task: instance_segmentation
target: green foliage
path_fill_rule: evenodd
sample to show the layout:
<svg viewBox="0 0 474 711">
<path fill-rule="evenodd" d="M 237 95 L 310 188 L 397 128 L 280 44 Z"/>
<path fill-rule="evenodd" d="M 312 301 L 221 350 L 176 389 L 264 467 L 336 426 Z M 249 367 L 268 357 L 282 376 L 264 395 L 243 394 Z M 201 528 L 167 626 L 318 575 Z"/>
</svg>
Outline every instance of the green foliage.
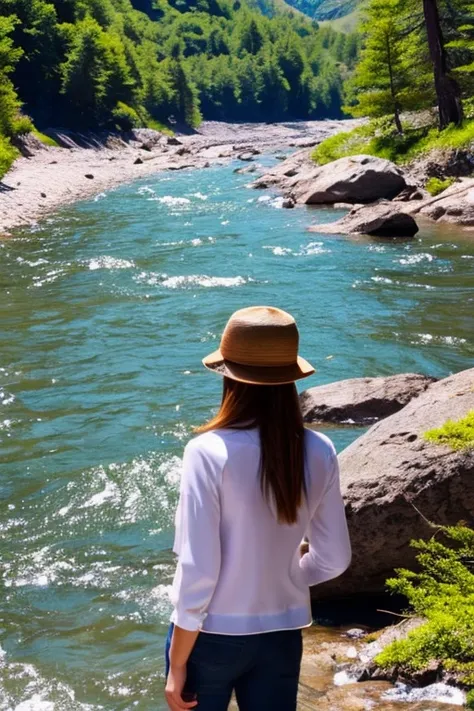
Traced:
<svg viewBox="0 0 474 711">
<path fill-rule="evenodd" d="M 52 147 L 59 147 L 59 145 L 57 141 L 51 137 L 39 131 L 35 128 L 33 128 L 32 131 L 33 135 L 34 135 L 45 145 Z"/>
<path fill-rule="evenodd" d="M 268 0 L 268 16 L 264 16 L 250 3 L 227 0 L 3 0 L 0 4 L 0 72 L 9 77 L 0 83 L 0 120 L 10 121 L 18 112 L 21 100 L 37 125 L 65 125 L 73 128 L 128 127 L 153 121 L 166 124 L 171 118 L 196 127 L 204 114 L 207 119 L 241 120 L 338 117 L 342 115 L 342 77 L 355 65 L 359 47 L 356 35 L 344 35 L 327 28 L 322 29 L 301 15 L 280 10 Z M 13 136 L 14 128 L 0 124 L 0 133 Z"/>
<path fill-rule="evenodd" d="M 426 183 L 425 187 L 429 194 L 434 197 L 442 193 L 454 183 L 454 178 L 449 178 L 442 180 L 435 177 L 431 177 Z"/>
<path fill-rule="evenodd" d="M 0 136 L 12 137 L 22 133 L 25 125 L 19 114 L 21 105 L 14 89 L 10 76 L 13 72 L 17 63 L 22 55 L 22 50 L 14 47 L 12 34 L 19 20 L 14 16 L 0 17 Z M 1 147 L 2 155 L 2 165 L 6 165 L 10 151 L 7 144 Z"/>
<path fill-rule="evenodd" d="M 442 131 L 429 126 L 414 128 L 409 125 L 403 125 L 403 134 L 398 134 L 389 116 L 384 119 L 375 120 L 352 131 L 338 134 L 325 140 L 313 151 L 312 158 L 317 164 L 324 164 L 342 157 L 359 154 L 374 155 L 401 164 L 407 163 L 436 149 L 447 150 L 469 148 L 474 147 L 474 120 L 468 121 L 459 127 L 453 125 Z"/>
<path fill-rule="evenodd" d="M 467 694 L 466 703 L 467 708 L 470 709 L 474 709 L 474 690 L 470 690 Z"/>
<path fill-rule="evenodd" d="M 140 127 L 143 123 L 135 110 L 123 102 L 119 101 L 116 106 L 112 111 L 112 117 L 117 129 L 127 131 L 131 129 Z"/>
<path fill-rule="evenodd" d="M 147 123 L 148 127 L 169 136 L 173 136 L 174 132 L 167 126 L 153 119 L 148 119 Z"/>
<path fill-rule="evenodd" d="M 19 155 L 17 149 L 12 146 L 8 138 L 0 136 L 0 181 L 6 173 L 7 173 L 14 161 Z"/>
<path fill-rule="evenodd" d="M 469 448 L 474 448 L 474 409 L 467 414 L 467 416 L 457 421 L 447 421 L 442 427 L 431 430 L 425 433 L 425 439 L 431 442 L 442 445 L 447 445 L 455 450 L 459 450 Z"/>
<path fill-rule="evenodd" d="M 421 626 L 411 631 L 405 639 L 394 642 L 382 651 L 374 660 L 382 667 L 398 666 L 415 671 L 423 668 L 433 661 L 441 662 L 445 669 L 454 672 L 463 683 L 474 686 L 474 531 L 466 526 L 460 525 L 453 527 L 438 527 L 436 536 L 428 541 L 416 541 L 411 544 L 419 551 L 417 557 L 420 573 L 403 569 L 396 571 L 398 576 L 386 582 L 390 590 L 407 598 L 414 613 L 427 621 Z"/>
<path fill-rule="evenodd" d="M 393 116 L 397 132 L 402 133 L 400 114 L 404 111 L 420 109 L 431 105 L 434 99 L 429 61 L 420 38 L 410 27 L 411 15 L 406 15 L 406 0 L 370 0 L 363 12 L 360 29 L 364 37 L 361 59 L 356 68 L 354 75 L 347 86 L 347 96 L 348 110 L 354 115 L 376 118 L 388 115 Z"/>
</svg>

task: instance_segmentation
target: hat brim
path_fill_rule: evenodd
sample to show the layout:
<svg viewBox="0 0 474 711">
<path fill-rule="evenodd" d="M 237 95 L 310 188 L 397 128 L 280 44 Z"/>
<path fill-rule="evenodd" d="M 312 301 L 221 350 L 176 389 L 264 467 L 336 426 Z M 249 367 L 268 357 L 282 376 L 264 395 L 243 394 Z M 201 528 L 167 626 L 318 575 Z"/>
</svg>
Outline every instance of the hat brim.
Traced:
<svg viewBox="0 0 474 711">
<path fill-rule="evenodd" d="M 224 359 L 220 350 L 220 348 L 203 359 L 203 365 L 208 369 L 222 376 L 228 377 L 234 380 L 248 384 L 263 385 L 269 385 L 288 384 L 307 377 L 316 372 L 311 364 L 300 356 L 297 357 L 297 362 L 288 366 L 265 367 L 259 366 L 250 366 L 238 364 Z"/>
</svg>

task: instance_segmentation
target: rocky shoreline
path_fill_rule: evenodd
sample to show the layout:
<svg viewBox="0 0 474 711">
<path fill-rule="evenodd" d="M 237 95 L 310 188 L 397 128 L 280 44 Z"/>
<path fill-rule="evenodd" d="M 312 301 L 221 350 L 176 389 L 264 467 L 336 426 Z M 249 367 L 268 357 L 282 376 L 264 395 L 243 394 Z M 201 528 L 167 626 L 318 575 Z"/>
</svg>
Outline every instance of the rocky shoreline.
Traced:
<svg viewBox="0 0 474 711">
<path fill-rule="evenodd" d="M 368 601 L 383 593 L 388 580 L 399 567 L 418 571 L 417 552 L 409 543 L 413 540 L 431 540 L 437 526 L 454 526 L 463 521 L 470 529 L 474 528 L 474 447 L 457 448 L 425 438 L 426 431 L 441 427 L 449 420 L 459 421 L 474 411 L 474 367 L 440 380 L 411 373 L 380 378 L 357 378 L 315 387 L 301 393 L 300 400 L 305 421 L 315 426 L 329 423 L 343 425 L 372 425 L 369 430 L 339 455 L 341 482 L 353 551 L 351 567 L 339 578 L 314 588 L 312 592 L 315 606 L 339 603 L 350 608 L 353 600 L 363 598 Z M 416 671 L 397 664 L 380 667 L 374 659 L 394 641 L 401 641 L 427 620 L 412 616 L 405 619 L 395 616 L 394 625 L 369 636 L 361 629 L 347 632 L 351 641 L 344 645 L 342 640 L 317 650 L 315 661 L 332 669 L 336 686 L 341 685 L 352 699 L 355 687 L 373 688 L 371 684 L 386 684 L 378 698 L 388 701 L 438 701 L 455 706 L 466 702 L 466 686 L 459 682 L 462 677 L 444 667 L 442 656 Z M 356 692 L 356 698 L 360 699 L 364 692 Z M 307 665 L 312 659 L 306 651 Z"/>
<path fill-rule="evenodd" d="M 31 134 L 19 144 L 22 154 L 0 184 L 0 235 L 6 235 L 12 228 L 32 225 L 64 205 L 93 196 L 120 185 L 164 170 L 203 169 L 213 164 L 240 158 L 244 166 L 262 151 L 315 146 L 330 135 L 358 125 L 360 121 L 316 121 L 278 124 L 229 124 L 213 122 L 204 123 L 198 131 L 189 135 L 167 136 L 149 129 L 137 129 L 127 134 L 108 133 L 80 135 L 58 130 L 49 132 L 60 147 L 48 147 Z"/>
<path fill-rule="evenodd" d="M 415 551 L 409 546 L 412 540 L 429 538 L 432 534 L 432 525 L 455 525 L 461 521 L 474 528 L 474 448 L 453 450 L 448 446 L 428 442 L 424 435 L 429 430 L 443 426 L 449 420 L 459 421 L 474 410 L 474 367 L 438 381 L 414 374 L 371 379 L 356 379 L 314 388 L 301 394 L 302 409 L 306 421 L 320 424 L 324 422 L 359 424 L 376 423 L 339 455 L 342 493 L 344 497 L 353 550 L 352 565 L 343 575 L 314 589 L 312 594 L 317 601 L 384 592 L 386 579 L 399 567 L 409 567 L 415 564 Z"/>
<path fill-rule="evenodd" d="M 474 230 L 474 179 L 463 174 L 451 179 L 455 181 L 437 197 L 431 197 L 424 187 L 429 173 L 430 160 L 425 159 L 409 170 L 404 170 L 387 160 L 367 155 L 357 155 L 340 159 L 322 166 L 317 166 L 311 158 L 311 151 L 302 149 L 255 180 L 252 186 L 257 189 L 276 189 L 284 195 L 285 207 L 293 207 L 298 204 L 307 205 L 332 206 L 336 208 L 347 208 L 348 212 L 343 218 L 331 224 L 313 225 L 310 231 L 338 234 L 364 234 L 386 237 L 413 237 L 418 231 L 416 216 L 420 216 L 436 222 L 445 222 Z"/>
</svg>

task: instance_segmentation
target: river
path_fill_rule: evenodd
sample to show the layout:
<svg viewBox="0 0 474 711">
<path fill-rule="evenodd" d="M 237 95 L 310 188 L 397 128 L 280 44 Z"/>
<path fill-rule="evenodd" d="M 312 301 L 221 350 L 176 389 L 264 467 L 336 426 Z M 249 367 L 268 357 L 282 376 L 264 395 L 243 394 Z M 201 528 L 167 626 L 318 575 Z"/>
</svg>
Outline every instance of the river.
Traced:
<svg viewBox="0 0 474 711">
<path fill-rule="evenodd" d="M 474 239 L 446 226 L 423 227 L 419 239 L 401 242 L 308 234 L 308 224 L 333 220 L 343 213 L 306 208 L 283 211 L 271 195 L 247 189 L 248 176 L 234 174 L 235 163 L 199 171 L 163 173 L 64 209 L 38 226 L 0 242 L 1 324 L 0 375 L 0 459 L 2 591 L 0 633 L 0 711 L 164 710 L 162 647 L 170 610 L 166 592 L 174 570 L 170 550 L 182 448 L 194 426 L 209 417 L 219 401 L 220 379 L 201 368 L 200 359 L 217 346 L 219 334 L 231 311 L 250 304 L 274 304 L 295 314 L 301 330 L 301 352 L 317 367 L 317 374 L 303 384 L 309 386 L 351 377 L 414 371 L 441 377 L 473 365 L 474 341 L 472 329 L 474 270 Z M 328 430 L 340 451 L 363 431 L 348 427 Z"/>
</svg>

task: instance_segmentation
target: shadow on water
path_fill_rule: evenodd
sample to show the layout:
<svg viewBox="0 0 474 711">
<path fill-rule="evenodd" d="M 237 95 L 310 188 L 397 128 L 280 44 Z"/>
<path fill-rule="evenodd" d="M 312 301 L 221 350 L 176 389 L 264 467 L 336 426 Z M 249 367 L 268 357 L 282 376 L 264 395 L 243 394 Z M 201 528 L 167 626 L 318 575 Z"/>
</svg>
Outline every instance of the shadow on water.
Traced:
<svg viewBox="0 0 474 711">
<path fill-rule="evenodd" d="M 399 616 L 406 608 L 406 599 L 402 596 L 383 594 L 378 594 L 354 596 L 332 600 L 312 600 L 313 619 L 317 625 L 336 628 L 359 627 L 366 629 L 378 629 L 390 625 L 399 620 Z"/>
</svg>

